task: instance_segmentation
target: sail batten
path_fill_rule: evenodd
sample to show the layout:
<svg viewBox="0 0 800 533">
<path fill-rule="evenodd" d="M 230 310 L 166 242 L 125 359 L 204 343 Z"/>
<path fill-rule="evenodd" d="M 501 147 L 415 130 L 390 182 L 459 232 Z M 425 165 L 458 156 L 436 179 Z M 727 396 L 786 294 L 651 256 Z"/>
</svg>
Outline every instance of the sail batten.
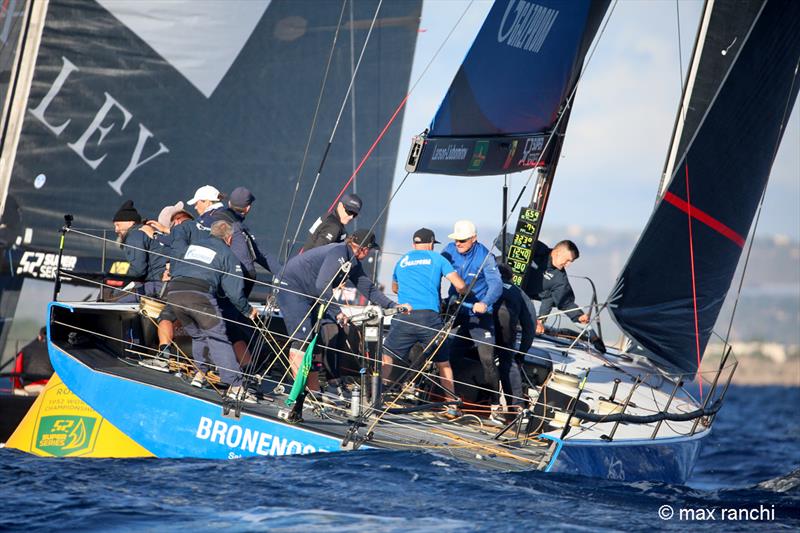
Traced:
<svg viewBox="0 0 800 533">
<path fill-rule="evenodd" d="M 620 288 L 611 313 L 622 330 L 656 358 L 692 374 L 698 369 L 696 344 L 705 349 L 734 276 L 741 253 L 768 180 L 772 163 L 783 133 L 782 124 L 798 93 L 796 65 L 800 52 L 800 4 L 758 0 L 745 3 L 715 0 L 709 24 L 705 45 L 696 49 L 702 55 L 685 122 L 671 149 L 677 155 L 671 177 L 650 220 L 615 286 Z M 740 17 L 750 17 L 746 25 Z M 697 305 L 697 325 L 693 313 Z"/>
</svg>

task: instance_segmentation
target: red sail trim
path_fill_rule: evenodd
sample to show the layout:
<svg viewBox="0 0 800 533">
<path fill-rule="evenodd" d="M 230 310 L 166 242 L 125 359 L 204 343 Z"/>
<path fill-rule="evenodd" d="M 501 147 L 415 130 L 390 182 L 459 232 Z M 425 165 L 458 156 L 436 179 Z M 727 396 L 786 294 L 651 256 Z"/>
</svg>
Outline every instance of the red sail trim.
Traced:
<svg viewBox="0 0 800 533">
<path fill-rule="evenodd" d="M 672 205 L 684 212 L 691 215 L 691 217 L 705 224 L 730 240 L 743 249 L 746 240 L 736 232 L 727 226 L 696 207 L 690 205 L 686 202 L 670 192 L 666 192 L 664 199 Z"/>
</svg>

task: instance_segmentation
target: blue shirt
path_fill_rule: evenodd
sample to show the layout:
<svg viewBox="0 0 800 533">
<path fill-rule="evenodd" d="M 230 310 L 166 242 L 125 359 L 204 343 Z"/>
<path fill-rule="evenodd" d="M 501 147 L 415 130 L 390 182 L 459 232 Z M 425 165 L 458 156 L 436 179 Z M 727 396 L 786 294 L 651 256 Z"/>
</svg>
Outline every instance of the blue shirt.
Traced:
<svg viewBox="0 0 800 533">
<path fill-rule="evenodd" d="M 443 249 L 442 256 L 449 261 L 468 286 L 472 285 L 470 294 L 464 299 L 465 303 L 474 303 L 480 301 L 486 304 L 488 308 L 488 313 L 492 312 L 493 306 L 502 294 L 502 281 L 494 257 L 490 255 L 489 250 L 481 244 L 476 242 L 466 254 L 460 254 L 452 241 Z M 451 286 L 450 295 L 456 294 L 455 288 Z M 474 314 L 470 308 L 468 314 Z M 473 283 L 476 273 L 478 278 Z"/>
<path fill-rule="evenodd" d="M 402 303 L 409 303 L 414 310 L 431 310 L 438 311 L 440 306 L 440 292 L 441 278 L 453 273 L 454 269 L 446 259 L 436 252 L 428 250 L 412 250 L 403 256 L 400 261 L 396 264 L 393 275 L 393 280 L 399 285 L 398 300 Z"/>
</svg>

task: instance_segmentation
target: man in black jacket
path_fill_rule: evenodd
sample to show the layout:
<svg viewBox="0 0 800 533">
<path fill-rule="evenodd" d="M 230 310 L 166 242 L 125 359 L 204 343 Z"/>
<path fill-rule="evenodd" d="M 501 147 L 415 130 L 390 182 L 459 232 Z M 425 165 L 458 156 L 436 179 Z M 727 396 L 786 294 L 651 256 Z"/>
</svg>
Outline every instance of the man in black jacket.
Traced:
<svg viewBox="0 0 800 533">
<path fill-rule="evenodd" d="M 513 274 L 509 266 L 503 263 L 497 263 L 503 283 L 503 294 L 494 307 L 495 336 L 497 347 L 495 351 L 496 356 L 499 360 L 498 371 L 506 401 L 507 406 L 524 403 L 522 399 L 522 383 L 521 366 L 524 360 L 524 355 L 531 347 L 534 337 L 534 317 L 537 316 L 533 303 L 519 288 L 512 283 Z M 517 326 L 521 328 L 520 346 L 516 346 Z"/>
<path fill-rule="evenodd" d="M 337 204 L 335 210 L 327 215 L 324 219 L 318 218 L 310 229 L 310 235 L 303 248 L 303 252 L 314 248 L 328 244 L 341 242 L 345 235 L 345 226 L 357 216 L 362 206 L 362 200 L 357 194 L 346 194 Z"/>
<path fill-rule="evenodd" d="M 543 243 L 537 241 L 524 289 L 526 294 L 533 299 L 541 300 L 536 326 L 536 334 L 544 334 L 544 322 L 554 307 L 562 312 L 575 322 L 585 324 L 589 323 L 589 317 L 581 308 L 576 305 L 574 294 L 565 269 L 579 257 L 579 251 L 575 243 L 569 240 L 562 240 L 551 249 Z"/>
</svg>

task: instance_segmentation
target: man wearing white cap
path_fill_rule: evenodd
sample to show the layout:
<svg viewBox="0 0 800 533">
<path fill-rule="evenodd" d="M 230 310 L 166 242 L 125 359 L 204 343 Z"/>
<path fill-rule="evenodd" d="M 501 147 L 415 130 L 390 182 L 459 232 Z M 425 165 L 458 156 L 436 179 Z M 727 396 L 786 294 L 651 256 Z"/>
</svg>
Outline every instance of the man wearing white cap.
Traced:
<svg viewBox="0 0 800 533">
<path fill-rule="evenodd" d="M 504 421 L 496 412 L 499 407 L 499 378 L 494 359 L 494 328 L 492 307 L 502 294 L 502 281 L 494 258 L 486 247 L 477 241 L 477 231 L 474 223 L 468 220 L 460 220 L 455 223 L 453 233 L 447 236 L 455 242 L 448 243 L 441 255 L 451 262 L 456 272 L 470 287 L 471 291 L 465 298 L 454 323 L 459 335 L 471 337 L 475 342 L 484 374 L 484 379 L 488 388 L 492 389 L 492 421 L 504 425 Z M 451 285 L 450 292 L 451 296 L 456 296 L 456 290 Z"/>
<path fill-rule="evenodd" d="M 224 207 L 221 202 L 222 196 L 218 189 L 210 185 L 205 185 L 196 190 L 193 197 L 186 204 L 193 206 L 199 215 L 197 219 L 193 221 L 187 221 L 175 226 L 172 230 L 172 239 L 173 245 L 179 252 L 181 247 L 186 247 L 201 237 L 208 237 L 210 233 L 210 227 L 214 221 L 213 214 L 215 211 Z"/>
</svg>

